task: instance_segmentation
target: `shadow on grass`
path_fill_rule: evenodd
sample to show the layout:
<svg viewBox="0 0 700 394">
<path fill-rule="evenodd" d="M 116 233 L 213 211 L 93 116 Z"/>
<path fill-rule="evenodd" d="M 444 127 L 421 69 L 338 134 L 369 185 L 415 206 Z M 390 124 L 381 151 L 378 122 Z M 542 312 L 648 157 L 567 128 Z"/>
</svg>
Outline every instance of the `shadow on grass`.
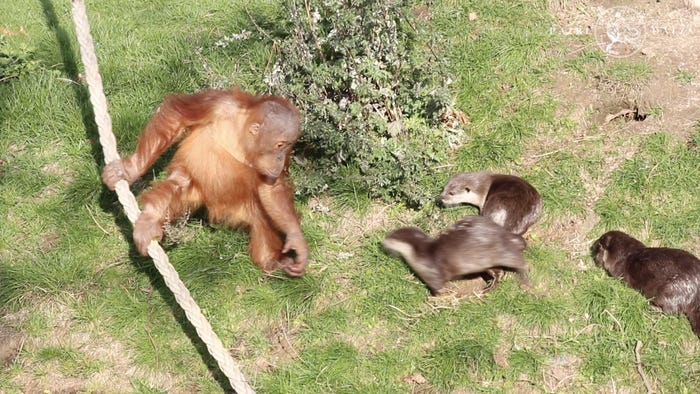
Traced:
<svg viewBox="0 0 700 394">
<path fill-rule="evenodd" d="M 54 33 L 59 47 L 66 76 L 77 83 L 72 84 L 75 96 L 81 111 L 87 139 L 92 142 L 92 156 L 98 168 L 105 159 L 98 143 L 99 136 L 94 114 L 87 88 L 78 82 L 80 80 L 75 50 L 69 35 L 64 27 L 60 25 L 53 3 L 49 0 L 40 0 L 47 25 Z M 176 302 L 170 290 L 165 286 L 162 278 L 149 259 L 139 256 L 131 241 L 130 258 L 135 267 L 140 271 L 148 275 L 151 285 L 158 290 L 162 297 L 170 307 L 174 316 L 199 353 L 205 363 L 220 386 L 227 392 L 233 392 L 226 377 L 219 369 L 216 362 L 210 354 L 181 308 Z M 131 225 L 125 215 L 121 214 L 121 210 L 113 204 L 114 196 L 106 187 L 102 186 L 102 192 L 99 199 L 102 210 L 114 212 L 115 220 L 126 239 L 131 239 Z"/>
</svg>

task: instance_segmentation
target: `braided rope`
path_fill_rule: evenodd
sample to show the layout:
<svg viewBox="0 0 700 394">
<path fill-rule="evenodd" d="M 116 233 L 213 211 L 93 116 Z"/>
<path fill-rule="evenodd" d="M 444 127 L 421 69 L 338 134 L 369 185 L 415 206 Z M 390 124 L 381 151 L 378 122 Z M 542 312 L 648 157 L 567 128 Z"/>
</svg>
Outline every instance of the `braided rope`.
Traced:
<svg viewBox="0 0 700 394">
<path fill-rule="evenodd" d="M 156 241 L 152 241 L 148 248 L 148 252 L 168 287 L 212 356 L 217 362 L 221 371 L 226 375 L 232 388 L 239 394 L 255 393 L 253 391 L 216 334 L 185 286 L 163 250 Z M 92 38 L 83 0 L 72 0 L 72 13 L 81 54 L 81 58 L 84 65 L 91 100 L 99 133 L 99 139 L 103 148 L 106 164 L 119 159 L 116 147 L 116 140 L 112 132 L 111 119 L 107 110 L 107 104 L 99 71 Z M 133 224 L 141 212 L 126 180 L 118 181 L 115 189 L 129 219 Z"/>
</svg>

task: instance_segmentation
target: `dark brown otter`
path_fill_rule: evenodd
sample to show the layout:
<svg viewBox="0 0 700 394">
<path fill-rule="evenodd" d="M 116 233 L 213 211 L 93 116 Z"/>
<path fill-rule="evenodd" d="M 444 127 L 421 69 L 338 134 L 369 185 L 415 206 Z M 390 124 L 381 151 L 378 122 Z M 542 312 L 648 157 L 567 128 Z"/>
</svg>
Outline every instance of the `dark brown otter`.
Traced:
<svg viewBox="0 0 700 394">
<path fill-rule="evenodd" d="M 700 337 L 700 260 L 693 255 L 683 250 L 662 247 L 656 248 L 646 247 L 643 243 L 623 232 L 617 231 L 611 231 L 602 235 L 592 246 L 593 258 L 597 266 L 602 266 L 612 276 L 621 278 L 631 287 L 638 290 L 646 297 L 650 299 L 652 304 L 669 313 L 682 313 L 687 316 L 695 334 Z"/>
<path fill-rule="evenodd" d="M 529 286 L 528 267 L 522 253 L 525 247 L 525 242 L 521 236 L 507 231 L 488 218 L 480 216 L 467 216 L 461 219 L 434 240 L 420 229 L 413 227 L 406 227 L 395 230 L 386 237 L 382 244 L 387 250 L 401 255 L 412 269 L 429 288 L 434 296 L 449 281 L 471 274 L 484 272 L 495 267 L 509 268 L 517 272 L 523 285 Z"/>
<path fill-rule="evenodd" d="M 542 209 L 542 201 L 539 193 L 531 184 L 519 177 L 511 175 L 497 174 L 487 171 L 467 172 L 454 175 L 448 182 L 441 194 L 441 201 L 446 206 L 462 204 L 470 204 L 479 208 L 481 216 L 489 217 L 492 221 L 502 226 L 507 230 L 518 235 L 522 235 L 539 219 Z"/>
</svg>

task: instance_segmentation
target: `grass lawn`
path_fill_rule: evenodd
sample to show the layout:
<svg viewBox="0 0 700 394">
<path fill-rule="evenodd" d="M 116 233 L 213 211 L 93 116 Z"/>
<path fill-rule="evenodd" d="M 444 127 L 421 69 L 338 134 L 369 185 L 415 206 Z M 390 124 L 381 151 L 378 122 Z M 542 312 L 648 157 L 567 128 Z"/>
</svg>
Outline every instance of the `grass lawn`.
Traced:
<svg viewBox="0 0 700 394">
<path fill-rule="evenodd" d="M 640 53 L 621 59 L 605 55 L 590 34 L 562 34 L 563 11 L 555 1 L 437 1 L 428 6 L 431 25 L 447 37 L 456 106 L 469 117 L 461 144 L 433 182 L 435 195 L 454 172 L 482 169 L 519 174 L 536 186 L 544 198 L 544 215 L 526 236 L 533 289 L 521 290 L 511 274 L 493 291 L 480 297 L 432 296 L 401 259 L 385 254 L 380 243 L 386 233 L 399 226 L 416 225 L 434 234 L 461 216 L 478 212 L 468 207 L 445 210 L 431 204 L 418 211 L 372 199 L 351 189 L 296 200 L 311 251 L 308 275 L 298 279 L 260 273 L 249 260 L 246 233 L 207 224 L 200 215 L 174 225 L 163 246 L 195 300 L 256 391 L 263 393 L 301 393 L 644 392 L 693 393 L 700 387 L 700 342 L 684 317 L 657 313 L 641 295 L 594 266 L 588 248 L 606 230 L 623 229 L 649 245 L 683 248 L 700 256 L 700 168 L 698 112 L 691 106 L 678 118 L 679 104 L 659 91 L 697 101 L 700 63 Z M 103 160 L 85 84 L 68 1 L 0 2 L 0 245 L 0 393 L 31 392 L 219 392 L 229 388 L 150 260 L 139 256 L 131 243 L 131 226 L 116 199 L 99 181 Z M 122 154 L 132 152 L 141 129 L 166 94 L 237 84 L 250 92 L 264 92 L 263 74 L 275 52 L 260 33 L 285 17 L 275 3 L 232 0 L 141 1 L 88 1 L 87 9 L 118 145 Z M 165 168 L 163 159 L 132 190 L 141 190 Z M 646 115 L 643 121 L 624 116 L 600 119 L 626 108 Z M 649 30 L 648 45 L 661 53 L 667 46 Z M 216 45 L 244 30 L 252 31 L 251 38 Z M 588 2 L 580 2 L 590 13 L 597 9 Z"/>
</svg>

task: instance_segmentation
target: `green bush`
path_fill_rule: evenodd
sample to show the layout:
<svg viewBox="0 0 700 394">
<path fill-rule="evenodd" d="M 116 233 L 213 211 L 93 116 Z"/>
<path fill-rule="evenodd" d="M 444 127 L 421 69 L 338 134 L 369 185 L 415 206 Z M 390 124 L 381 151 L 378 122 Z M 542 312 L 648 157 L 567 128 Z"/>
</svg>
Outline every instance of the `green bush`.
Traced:
<svg viewBox="0 0 700 394">
<path fill-rule="evenodd" d="M 32 50 L 21 44 L 14 44 L 7 40 L 4 36 L 0 34 L 0 83 L 18 78 L 23 75 L 28 73 L 38 68 L 38 62 L 33 59 Z"/>
<path fill-rule="evenodd" d="M 457 143 L 460 130 L 445 120 L 451 118 L 449 83 L 445 58 L 439 53 L 441 36 L 421 28 L 429 19 L 427 8 L 414 8 L 408 1 L 394 0 L 380 2 L 373 0 L 290 0 L 285 4 L 288 17 L 287 35 L 275 43 L 278 59 L 264 79 L 272 91 L 291 98 L 304 114 L 303 134 L 296 146 L 294 176 L 298 192 L 305 195 L 321 192 L 325 190 L 362 192 L 391 201 L 398 200 L 416 208 L 429 201 L 437 192 L 420 186 L 422 181 L 431 177 L 437 164 L 444 162 L 451 146 Z"/>
</svg>

